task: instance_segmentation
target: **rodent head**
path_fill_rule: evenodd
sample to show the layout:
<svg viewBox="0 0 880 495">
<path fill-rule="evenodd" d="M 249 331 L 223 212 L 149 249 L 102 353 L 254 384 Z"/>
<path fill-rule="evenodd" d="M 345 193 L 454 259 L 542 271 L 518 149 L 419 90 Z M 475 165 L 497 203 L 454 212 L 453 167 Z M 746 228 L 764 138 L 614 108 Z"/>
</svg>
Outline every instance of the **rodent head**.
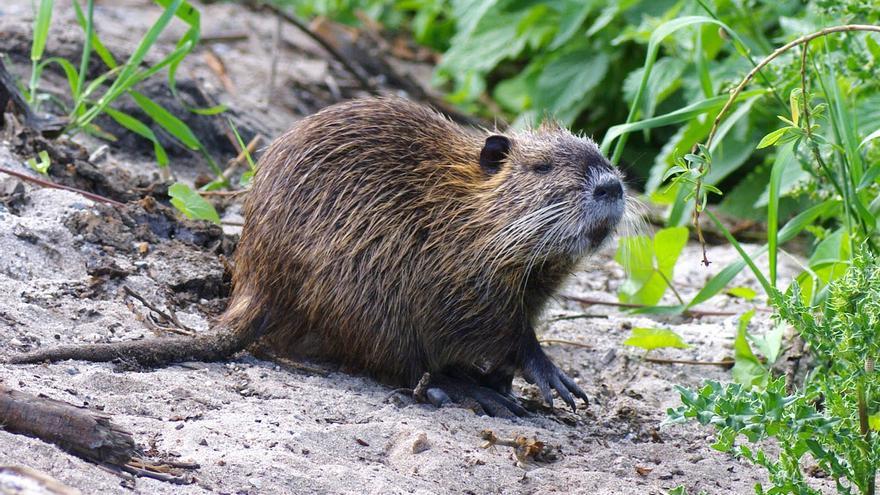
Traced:
<svg viewBox="0 0 880 495">
<path fill-rule="evenodd" d="M 493 244 L 505 250 L 525 248 L 544 260 L 560 257 L 574 260 L 599 247 L 614 231 L 623 216 L 626 203 L 626 193 L 621 174 L 600 152 L 594 141 L 584 137 L 578 137 L 553 122 L 534 130 L 487 135 L 480 154 L 480 168 L 494 209 L 505 225 L 493 238 Z"/>
</svg>

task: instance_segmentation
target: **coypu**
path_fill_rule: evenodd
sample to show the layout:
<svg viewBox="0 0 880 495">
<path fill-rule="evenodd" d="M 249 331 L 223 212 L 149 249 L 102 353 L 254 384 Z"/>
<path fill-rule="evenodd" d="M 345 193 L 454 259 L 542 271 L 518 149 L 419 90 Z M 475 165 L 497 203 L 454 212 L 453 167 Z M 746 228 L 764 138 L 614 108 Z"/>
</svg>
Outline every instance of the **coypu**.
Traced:
<svg viewBox="0 0 880 495">
<path fill-rule="evenodd" d="M 109 361 L 118 358 L 148 366 L 184 360 L 220 360 L 259 340 L 278 354 L 317 357 L 368 373 L 386 383 L 413 387 L 425 371 L 432 375 L 427 395 L 432 403 L 475 401 L 491 415 L 526 414 L 510 391 L 515 372 L 537 386 L 552 407 L 552 388 L 574 410 L 573 395 L 587 401 L 587 395 L 543 353 L 533 329 L 544 306 L 582 257 L 598 248 L 619 223 L 627 200 L 619 172 L 602 156 L 594 142 L 550 122 L 535 130 L 499 133 L 461 127 L 432 110 L 400 98 L 367 98 L 336 104 L 300 121 L 267 148 L 244 206 L 246 220 L 236 252 L 231 301 L 214 332 L 194 338 L 182 337 L 82 346 L 64 346 L 13 356 L 6 361 L 20 363 L 67 359 Z"/>
</svg>

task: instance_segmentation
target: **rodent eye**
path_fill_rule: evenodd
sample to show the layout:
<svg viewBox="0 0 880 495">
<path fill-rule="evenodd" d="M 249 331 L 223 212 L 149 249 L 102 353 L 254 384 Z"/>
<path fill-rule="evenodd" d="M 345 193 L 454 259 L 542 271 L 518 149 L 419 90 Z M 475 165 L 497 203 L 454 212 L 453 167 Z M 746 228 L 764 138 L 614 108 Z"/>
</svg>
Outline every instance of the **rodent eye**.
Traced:
<svg viewBox="0 0 880 495">
<path fill-rule="evenodd" d="M 534 172 L 541 174 L 545 174 L 551 171 L 552 167 L 553 166 L 549 163 L 542 163 L 535 165 L 533 168 Z"/>
</svg>

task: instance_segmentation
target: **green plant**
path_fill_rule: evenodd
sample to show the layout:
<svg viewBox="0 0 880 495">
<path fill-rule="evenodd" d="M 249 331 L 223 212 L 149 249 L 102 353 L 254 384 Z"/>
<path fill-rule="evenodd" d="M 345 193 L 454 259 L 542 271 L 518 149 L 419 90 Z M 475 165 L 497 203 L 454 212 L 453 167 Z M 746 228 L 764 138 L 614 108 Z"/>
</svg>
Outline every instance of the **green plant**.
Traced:
<svg viewBox="0 0 880 495">
<path fill-rule="evenodd" d="M 652 306 L 659 302 L 667 288 L 671 289 L 682 304 L 684 303 L 672 283 L 674 267 L 688 239 L 688 229 L 683 227 L 673 227 L 657 231 L 653 240 L 645 235 L 622 237 L 615 258 L 623 266 L 627 268 L 628 277 L 618 291 L 621 302 Z"/>
<path fill-rule="evenodd" d="M 219 225 L 220 219 L 218 214 L 212 204 L 187 185 L 181 182 L 177 182 L 169 187 L 168 193 L 171 198 L 171 204 L 190 219 L 207 220 Z"/>
<path fill-rule="evenodd" d="M 26 162 L 31 169 L 43 175 L 48 175 L 48 170 L 51 165 L 51 160 L 49 156 L 47 151 L 43 150 L 38 153 L 39 162 L 36 158 L 29 158 Z"/>
<path fill-rule="evenodd" d="M 105 114 L 127 129 L 151 141 L 153 145 L 157 161 L 165 177 L 169 177 L 167 153 L 150 127 L 134 117 L 110 106 L 122 96 L 128 95 L 149 118 L 188 148 L 202 153 L 214 171 L 219 175 L 220 170 L 203 145 L 185 123 L 136 89 L 137 85 L 166 68 L 170 87 L 175 91 L 175 75 L 177 67 L 196 45 L 200 35 L 200 16 L 198 11 L 186 0 L 154 0 L 165 8 L 162 14 L 143 37 L 127 60 L 120 64 L 100 41 L 93 22 L 94 0 L 87 0 L 84 12 L 78 0 L 73 0 L 74 10 L 84 34 L 83 54 L 78 69 L 67 59 L 55 57 L 42 60 L 45 44 L 49 34 L 53 0 L 41 0 L 35 21 L 31 59 L 33 64 L 27 95 L 28 101 L 38 105 L 40 101 L 39 82 L 44 69 L 51 64 L 58 65 L 67 78 L 71 100 L 64 106 L 69 119 L 65 131 L 70 134 L 84 131 L 109 139 L 114 138 L 94 125 L 95 118 Z M 151 66 L 144 65 L 145 58 L 175 16 L 189 26 L 185 34 L 178 40 L 176 49 Z M 88 72 L 89 62 L 94 52 L 108 68 L 106 72 L 90 80 Z M 208 109 L 192 109 L 201 113 L 214 113 L 222 111 L 222 106 Z"/>
<path fill-rule="evenodd" d="M 670 348 L 685 349 L 689 347 L 678 334 L 669 329 L 651 328 L 633 328 L 630 337 L 622 343 L 625 345 L 644 349 L 646 354 L 653 350 L 664 348 Z"/>
<path fill-rule="evenodd" d="M 803 386 L 791 393 L 787 391 L 784 377 L 769 378 L 765 387 L 737 383 L 725 385 L 710 381 L 702 389 L 694 391 L 679 387 L 683 406 L 667 411 L 671 422 L 694 420 L 717 429 L 716 449 L 733 453 L 767 470 L 772 488 L 766 491 L 761 485 L 756 486 L 756 493 L 793 494 L 819 494 L 820 490 L 810 485 L 805 472 L 805 463 L 810 459 L 834 481 L 839 493 L 874 494 L 876 470 L 880 464 L 880 444 L 873 439 L 880 407 L 880 380 L 873 367 L 880 348 L 880 266 L 874 255 L 854 257 L 852 265 L 841 277 L 831 283 L 825 305 L 805 305 L 798 283 L 794 284 L 787 295 L 774 298 L 781 319 L 797 328 L 818 363 Z M 778 452 L 765 450 L 766 439 L 774 439 Z M 744 437 L 753 447 L 736 443 L 740 436 Z"/>
</svg>

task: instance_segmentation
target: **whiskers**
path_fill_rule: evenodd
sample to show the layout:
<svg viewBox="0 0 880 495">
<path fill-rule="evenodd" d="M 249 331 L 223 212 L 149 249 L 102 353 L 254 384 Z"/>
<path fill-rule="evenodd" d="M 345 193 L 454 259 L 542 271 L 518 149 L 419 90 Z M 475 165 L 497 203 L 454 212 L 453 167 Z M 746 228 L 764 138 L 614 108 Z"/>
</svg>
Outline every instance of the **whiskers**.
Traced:
<svg viewBox="0 0 880 495">
<path fill-rule="evenodd" d="M 571 210 L 567 206 L 565 200 L 547 205 L 516 219 L 501 229 L 487 241 L 478 252 L 474 262 L 490 268 L 487 282 L 494 280 L 498 275 L 502 267 L 512 265 L 516 266 L 523 256 L 530 256 L 539 253 L 549 245 L 551 234 L 564 226 L 563 217 Z M 535 241 L 536 233 L 545 233 L 539 238 L 537 246 Z M 533 263 L 530 257 L 529 263 Z"/>
<path fill-rule="evenodd" d="M 649 238 L 643 237 L 650 231 L 646 219 L 648 210 L 646 204 L 638 198 L 633 196 L 627 196 L 625 204 L 624 213 L 618 229 L 617 238 L 619 239 L 618 246 L 624 270 L 629 274 L 634 267 L 628 265 L 632 259 L 631 252 L 645 242 L 651 242 Z"/>
</svg>

